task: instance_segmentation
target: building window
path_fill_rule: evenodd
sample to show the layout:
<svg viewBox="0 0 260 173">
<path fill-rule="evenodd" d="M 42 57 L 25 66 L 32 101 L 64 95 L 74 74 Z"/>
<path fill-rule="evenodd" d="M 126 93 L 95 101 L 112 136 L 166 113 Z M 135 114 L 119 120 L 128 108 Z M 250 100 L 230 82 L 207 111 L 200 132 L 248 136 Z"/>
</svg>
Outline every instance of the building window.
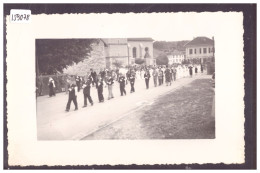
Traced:
<svg viewBox="0 0 260 173">
<path fill-rule="evenodd" d="M 133 51 L 133 58 L 136 58 L 137 55 L 136 54 L 137 51 L 135 46 L 132 51 Z"/>
<path fill-rule="evenodd" d="M 209 47 L 208 49 L 208 53 L 211 53 L 211 49 Z"/>
<path fill-rule="evenodd" d="M 203 48 L 203 53 L 206 54 L 207 52 L 207 48 Z"/>
<path fill-rule="evenodd" d="M 199 50 L 200 55 L 202 52 L 201 51 L 201 47 Z"/>
<path fill-rule="evenodd" d="M 196 49 L 194 49 L 194 54 L 196 54 Z"/>
<path fill-rule="evenodd" d="M 193 49 L 189 49 L 189 54 L 192 54 L 193 53 Z"/>
</svg>

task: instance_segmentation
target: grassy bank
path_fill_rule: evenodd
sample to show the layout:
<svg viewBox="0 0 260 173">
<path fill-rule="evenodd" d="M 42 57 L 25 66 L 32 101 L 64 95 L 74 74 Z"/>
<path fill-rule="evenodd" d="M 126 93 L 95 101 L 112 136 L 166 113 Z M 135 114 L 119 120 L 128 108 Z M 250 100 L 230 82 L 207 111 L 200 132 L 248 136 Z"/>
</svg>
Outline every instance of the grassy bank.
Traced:
<svg viewBox="0 0 260 173">
<path fill-rule="evenodd" d="M 215 117 L 211 117 L 212 106 L 212 102 L 214 93 L 211 89 L 211 83 L 210 79 L 198 79 L 190 84 L 164 96 L 159 98 L 154 104 L 150 106 L 145 108 L 140 119 L 142 123 L 142 127 L 146 132 L 147 136 L 153 139 L 204 139 L 215 138 Z"/>
</svg>

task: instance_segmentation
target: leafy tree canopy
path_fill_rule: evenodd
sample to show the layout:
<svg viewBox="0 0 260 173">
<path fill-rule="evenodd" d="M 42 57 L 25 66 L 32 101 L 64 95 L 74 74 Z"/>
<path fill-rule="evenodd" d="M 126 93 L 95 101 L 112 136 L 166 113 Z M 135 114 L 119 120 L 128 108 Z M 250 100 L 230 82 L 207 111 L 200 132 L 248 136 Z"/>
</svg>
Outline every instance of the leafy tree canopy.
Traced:
<svg viewBox="0 0 260 173">
<path fill-rule="evenodd" d="M 37 39 L 36 42 L 36 58 L 37 62 L 36 62 L 38 72 L 42 74 L 54 74 L 60 72 L 62 73 L 63 69 L 68 67 L 69 66 L 84 60 L 84 59 L 89 57 L 92 49 L 91 44 L 99 41 L 96 39 Z"/>
<path fill-rule="evenodd" d="M 115 60 L 112 64 L 117 68 L 118 68 L 122 67 L 123 63 L 122 61 Z"/>
<path fill-rule="evenodd" d="M 160 54 L 156 59 L 156 64 L 159 65 L 168 65 L 169 60 L 168 59 L 167 55 L 165 54 Z"/>
</svg>

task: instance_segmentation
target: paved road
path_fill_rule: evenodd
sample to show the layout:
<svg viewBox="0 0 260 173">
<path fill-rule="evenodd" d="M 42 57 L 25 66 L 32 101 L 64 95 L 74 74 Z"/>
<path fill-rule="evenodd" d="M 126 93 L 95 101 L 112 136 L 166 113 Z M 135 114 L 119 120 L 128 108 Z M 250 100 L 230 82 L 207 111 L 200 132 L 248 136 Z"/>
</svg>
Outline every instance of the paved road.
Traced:
<svg viewBox="0 0 260 173">
<path fill-rule="evenodd" d="M 196 79 L 205 77 L 203 75 L 199 75 L 192 78 L 183 78 L 176 81 L 170 86 L 153 87 L 153 80 L 150 80 L 150 89 L 146 90 L 144 80 L 137 80 L 135 86 L 137 92 L 129 94 L 130 89 L 130 85 L 126 85 L 127 95 L 125 96 L 120 96 L 120 92 L 118 83 L 115 83 L 113 91 L 115 98 L 111 100 L 107 100 L 103 103 L 98 103 L 97 91 L 94 87 L 91 90 L 92 97 L 94 101 L 94 106 L 87 105 L 89 106 L 86 108 L 81 108 L 83 105 L 83 97 L 82 90 L 78 95 L 79 110 L 74 112 L 74 105 L 72 103 L 70 112 L 66 113 L 65 108 L 68 98 L 68 96 L 64 93 L 57 94 L 56 97 L 41 96 L 37 98 L 37 132 L 39 140 L 79 140 L 85 138 L 100 129 L 108 126 L 114 122 L 118 121 L 121 119 L 142 108 L 146 105 L 152 104 L 156 98 L 175 90 L 181 86 L 186 85 Z M 108 96 L 107 88 L 104 88 L 104 97 Z M 138 127 L 138 122 L 136 122 L 136 126 Z"/>
</svg>

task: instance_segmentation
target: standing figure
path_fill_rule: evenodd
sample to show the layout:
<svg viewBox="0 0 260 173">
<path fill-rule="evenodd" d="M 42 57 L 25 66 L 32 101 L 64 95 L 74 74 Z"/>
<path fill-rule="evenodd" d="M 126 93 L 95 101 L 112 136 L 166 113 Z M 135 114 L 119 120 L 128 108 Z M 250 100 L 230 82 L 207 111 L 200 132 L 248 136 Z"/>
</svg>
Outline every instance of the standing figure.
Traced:
<svg viewBox="0 0 260 173">
<path fill-rule="evenodd" d="M 38 93 L 37 91 L 37 96 L 42 96 L 43 80 L 42 75 L 41 75 L 37 77 L 37 85 L 38 91 L 37 89 Z"/>
<path fill-rule="evenodd" d="M 54 81 L 50 76 L 49 81 L 49 85 L 48 83 L 49 87 L 49 96 L 51 97 L 56 95 L 55 92 L 55 82 Z"/>
<path fill-rule="evenodd" d="M 92 78 L 92 86 L 94 87 L 95 82 L 96 84 L 96 79 L 97 75 L 95 71 L 92 70 L 94 69 L 90 69 Z"/>
<path fill-rule="evenodd" d="M 66 108 L 67 113 L 70 109 L 71 101 L 73 101 L 75 108 L 75 110 L 78 110 L 77 98 L 76 91 L 76 87 L 77 89 L 76 85 L 72 84 L 71 84 L 68 90 L 69 92 L 69 97 Z"/>
<path fill-rule="evenodd" d="M 203 73 L 203 65 L 201 64 L 200 68 L 201 66 L 201 73 Z"/>
<path fill-rule="evenodd" d="M 144 76 L 146 85 L 146 89 L 149 89 L 149 83 L 150 75 L 148 70 L 146 70 Z"/>
<path fill-rule="evenodd" d="M 122 97 L 124 93 L 126 96 L 125 84 L 126 86 L 126 81 L 125 76 L 121 75 L 123 74 L 121 72 L 119 75 L 119 80 L 118 81 L 120 85 L 120 92 Z"/>
<path fill-rule="evenodd" d="M 158 73 L 157 69 L 154 68 L 153 73 L 152 72 L 154 82 L 154 86 L 157 87 Z"/>
<path fill-rule="evenodd" d="M 143 79 L 144 75 L 145 72 L 143 68 L 142 69 L 140 73 L 142 81 L 144 78 Z"/>
<path fill-rule="evenodd" d="M 96 87 L 97 89 L 99 102 L 102 103 L 100 102 L 104 102 L 103 91 L 103 79 L 101 75 L 99 75 L 97 79 Z"/>
<path fill-rule="evenodd" d="M 196 76 L 198 72 L 198 69 L 196 65 L 195 67 L 195 72 Z"/>
<path fill-rule="evenodd" d="M 159 86 L 162 85 L 163 73 L 161 69 L 159 69 L 158 78 L 159 82 Z"/>
<path fill-rule="evenodd" d="M 135 85 L 135 73 L 132 71 L 130 75 L 129 81 L 130 81 L 131 88 L 130 93 L 135 92 L 134 83 Z"/>
<path fill-rule="evenodd" d="M 118 76 L 116 72 L 113 70 L 112 71 L 112 76 L 113 80 L 119 81 L 117 79 L 118 77 L 116 76 Z"/>
<path fill-rule="evenodd" d="M 171 85 L 171 76 L 170 69 L 167 67 L 165 71 L 165 78 L 166 86 Z"/>
<path fill-rule="evenodd" d="M 164 82 L 165 69 L 163 66 L 161 70 L 162 70 L 162 85 Z"/>
<path fill-rule="evenodd" d="M 191 78 L 193 74 L 192 68 L 194 67 L 190 66 L 189 67 L 189 73 Z"/>
<path fill-rule="evenodd" d="M 107 78 L 106 83 L 108 87 L 108 91 L 109 95 L 108 96 L 108 100 L 112 99 L 113 98 L 114 98 L 112 90 L 113 88 L 113 82 L 114 84 L 113 78 L 111 72 L 108 72 L 108 74 Z"/>
<path fill-rule="evenodd" d="M 104 68 L 104 71 L 101 67 L 99 74 L 101 76 L 102 80 L 104 80 L 106 73 Z"/>
<path fill-rule="evenodd" d="M 151 67 L 148 72 L 149 72 L 149 73 L 151 76 L 154 70 L 151 68 L 153 67 Z"/>
<path fill-rule="evenodd" d="M 172 69 L 173 78 L 174 82 L 176 80 L 176 76 L 177 70 L 174 66 Z"/>
<path fill-rule="evenodd" d="M 141 79 L 141 74 L 140 70 L 137 70 L 136 73 L 136 79 L 139 80 Z"/>
<path fill-rule="evenodd" d="M 126 74 L 127 80 L 130 80 L 131 73 L 130 69 L 129 69 Z"/>
<path fill-rule="evenodd" d="M 173 72 L 172 68 L 169 67 L 168 70 L 169 68 L 170 76 L 170 82 L 174 81 L 173 80 Z"/>
<path fill-rule="evenodd" d="M 93 107 L 93 101 L 90 94 L 91 83 L 92 81 L 90 77 L 89 77 L 85 83 L 83 84 L 83 88 L 84 102 L 84 106 L 82 107 L 87 107 L 87 98 Z"/>
<path fill-rule="evenodd" d="M 80 91 L 81 80 L 79 76 L 77 76 L 76 79 L 76 83 L 78 91 L 79 93 Z"/>
</svg>

